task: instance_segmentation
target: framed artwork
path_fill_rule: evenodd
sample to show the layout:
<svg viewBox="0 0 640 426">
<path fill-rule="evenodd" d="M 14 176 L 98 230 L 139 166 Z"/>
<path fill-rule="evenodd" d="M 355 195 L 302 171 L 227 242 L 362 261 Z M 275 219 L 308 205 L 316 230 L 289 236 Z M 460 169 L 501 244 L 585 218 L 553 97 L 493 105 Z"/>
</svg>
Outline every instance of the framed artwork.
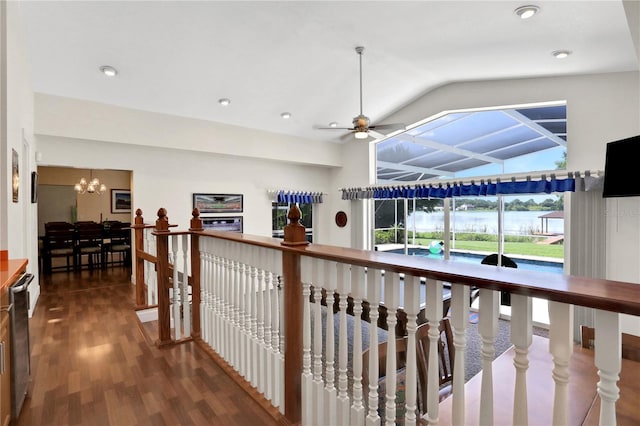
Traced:
<svg viewBox="0 0 640 426">
<path fill-rule="evenodd" d="M 12 149 L 12 199 L 13 203 L 18 203 L 19 199 L 19 159 L 17 151 L 14 149 Z"/>
<path fill-rule="evenodd" d="M 130 190 L 120 189 L 111 189 L 111 213 L 131 213 L 131 195 Z"/>
<path fill-rule="evenodd" d="M 38 173 L 34 170 L 31 174 L 31 203 L 37 203 L 38 201 L 37 187 L 38 185 Z"/>
<path fill-rule="evenodd" d="M 217 217 L 201 218 L 203 223 L 203 229 L 209 229 L 219 231 L 235 232 L 242 233 L 243 231 L 243 218 L 240 216 L 233 217 Z"/>
<path fill-rule="evenodd" d="M 201 214 L 222 213 L 243 213 L 243 195 L 239 194 L 215 194 L 193 193 L 193 208 L 198 208 Z"/>
</svg>

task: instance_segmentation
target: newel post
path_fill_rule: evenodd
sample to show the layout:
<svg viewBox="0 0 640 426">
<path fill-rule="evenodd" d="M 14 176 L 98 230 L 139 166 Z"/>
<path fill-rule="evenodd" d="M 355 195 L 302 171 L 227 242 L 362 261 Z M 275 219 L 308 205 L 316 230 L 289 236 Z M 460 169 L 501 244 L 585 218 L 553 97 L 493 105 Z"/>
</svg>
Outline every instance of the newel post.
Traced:
<svg viewBox="0 0 640 426">
<path fill-rule="evenodd" d="M 156 224 L 154 235 L 156 236 L 157 244 L 157 264 L 158 306 L 159 346 L 165 345 L 171 343 L 170 321 L 169 280 L 169 250 L 168 245 L 169 225 L 166 211 L 163 207 L 158 210 L 158 217 Z"/>
<path fill-rule="evenodd" d="M 142 216 L 142 209 L 137 209 L 135 213 L 134 226 L 132 227 L 134 230 L 135 262 L 136 276 L 136 304 L 138 307 L 146 305 L 147 296 L 146 291 L 144 265 L 144 259 L 137 255 L 138 251 L 143 251 L 144 247 L 144 220 Z"/>
<path fill-rule="evenodd" d="M 200 337 L 200 305 L 201 301 L 200 286 L 200 272 L 201 274 L 200 262 L 199 235 L 194 231 L 203 231 L 202 221 L 199 217 L 199 208 L 194 208 L 192 212 L 192 219 L 190 220 L 191 242 L 191 268 L 192 304 L 192 337 Z"/>
<path fill-rule="evenodd" d="M 301 423 L 302 399 L 302 391 L 301 380 L 302 374 L 303 316 L 301 272 L 301 255 L 292 251 L 283 251 L 284 306 L 286 306 L 284 323 L 285 339 L 285 416 L 290 423 L 297 424 Z M 302 247 L 307 245 L 304 226 L 300 224 L 301 212 L 297 205 L 293 205 L 288 214 L 289 224 L 285 226 L 283 246 Z"/>
</svg>

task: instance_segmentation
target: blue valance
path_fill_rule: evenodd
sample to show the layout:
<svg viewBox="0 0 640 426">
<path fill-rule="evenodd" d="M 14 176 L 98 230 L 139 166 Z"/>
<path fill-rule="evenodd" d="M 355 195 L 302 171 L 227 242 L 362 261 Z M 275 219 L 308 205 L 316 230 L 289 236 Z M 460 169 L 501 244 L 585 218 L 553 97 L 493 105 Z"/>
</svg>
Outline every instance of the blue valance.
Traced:
<svg viewBox="0 0 640 426">
<path fill-rule="evenodd" d="M 575 178 L 555 179 L 556 178 L 546 179 L 517 181 L 513 180 L 507 181 L 486 182 L 465 184 L 460 183 L 434 184 L 419 184 L 415 185 L 359 188 L 342 189 L 342 199 L 346 200 L 361 199 L 388 199 L 441 198 L 485 196 L 550 193 L 559 192 L 575 192 Z"/>
<path fill-rule="evenodd" d="M 323 198 L 322 193 L 318 192 L 289 191 L 280 190 L 277 194 L 276 201 L 279 203 L 285 203 L 289 204 L 296 203 L 300 204 L 321 203 L 323 202 Z"/>
</svg>

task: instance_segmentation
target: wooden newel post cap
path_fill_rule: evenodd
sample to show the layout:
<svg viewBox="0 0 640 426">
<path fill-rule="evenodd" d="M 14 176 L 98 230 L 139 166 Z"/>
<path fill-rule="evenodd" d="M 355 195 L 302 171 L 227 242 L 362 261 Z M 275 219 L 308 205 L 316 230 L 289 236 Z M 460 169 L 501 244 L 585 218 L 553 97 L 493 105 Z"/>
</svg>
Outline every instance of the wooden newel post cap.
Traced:
<svg viewBox="0 0 640 426">
<path fill-rule="evenodd" d="M 135 213 L 136 216 L 134 220 L 134 224 L 137 225 L 142 225 L 144 224 L 144 220 L 142 216 L 143 213 L 141 209 L 139 208 L 138 208 Z"/>
<path fill-rule="evenodd" d="M 157 213 L 158 217 L 156 221 L 156 227 L 155 225 L 156 232 L 169 232 L 169 224 L 166 209 L 162 208 L 160 208 Z"/>
<path fill-rule="evenodd" d="M 289 224 L 284 227 L 284 241 L 280 244 L 287 246 L 292 246 L 309 245 L 305 233 L 306 229 L 300 222 L 302 215 L 298 205 L 293 205 L 289 211 L 287 216 L 289 220 Z"/>
<path fill-rule="evenodd" d="M 199 231 L 203 230 L 202 221 L 203 220 L 199 218 L 200 213 L 198 208 L 194 208 L 192 212 L 192 218 L 190 221 L 190 226 L 189 230 L 192 231 Z"/>
</svg>

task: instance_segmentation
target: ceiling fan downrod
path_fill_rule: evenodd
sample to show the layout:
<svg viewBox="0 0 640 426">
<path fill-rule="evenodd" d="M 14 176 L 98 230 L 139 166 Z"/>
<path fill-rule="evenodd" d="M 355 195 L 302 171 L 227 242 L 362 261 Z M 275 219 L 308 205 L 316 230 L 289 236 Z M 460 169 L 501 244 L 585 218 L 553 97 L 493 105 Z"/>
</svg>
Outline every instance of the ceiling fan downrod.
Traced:
<svg viewBox="0 0 640 426">
<path fill-rule="evenodd" d="M 355 49 L 359 57 L 359 89 L 360 98 L 359 96 L 360 104 L 360 116 L 364 115 L 363 114 L 363 109 L 362 88 L 362 55 L 365 47 L 359 46 L 355 48 Z"/>
</svg>

